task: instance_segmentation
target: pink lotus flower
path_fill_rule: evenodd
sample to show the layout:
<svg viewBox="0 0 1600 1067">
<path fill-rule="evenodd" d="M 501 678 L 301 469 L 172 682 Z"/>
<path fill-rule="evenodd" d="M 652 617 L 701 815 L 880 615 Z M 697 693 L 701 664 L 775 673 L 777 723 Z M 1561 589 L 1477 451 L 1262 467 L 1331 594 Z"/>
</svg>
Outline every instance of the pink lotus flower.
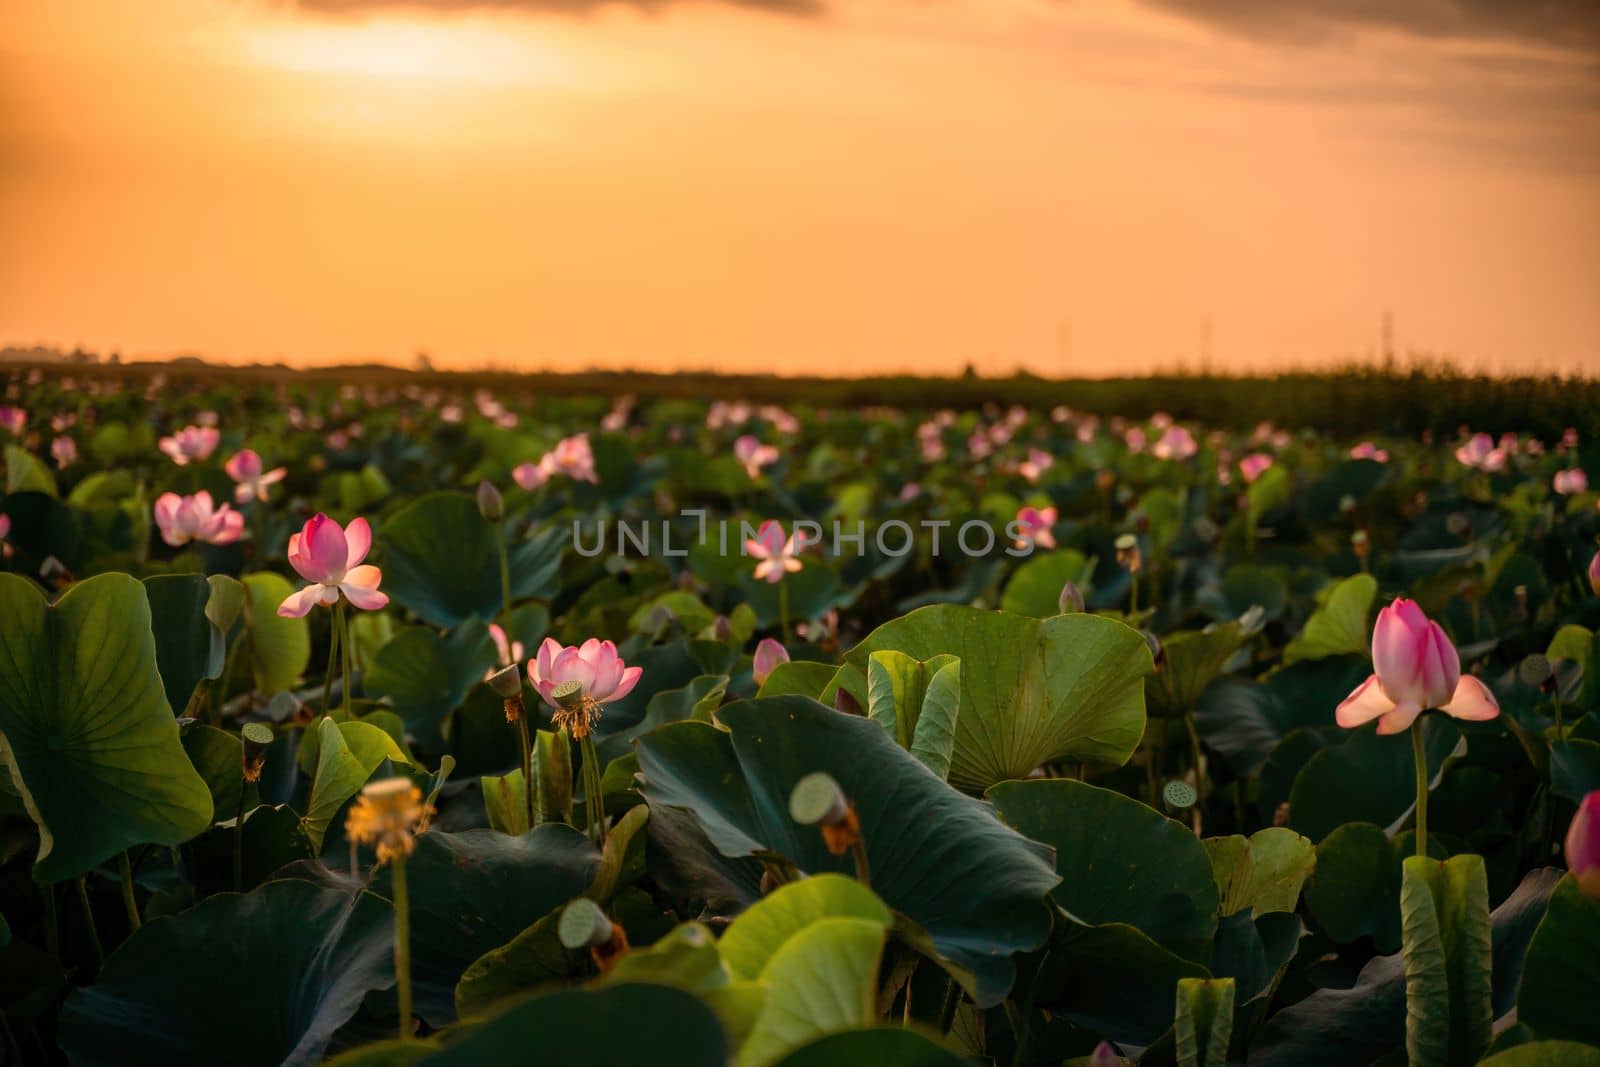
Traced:
<svg viewBox="0 0 1600 1067">
<path fill-rule="evenodd" d="M 1553 477 L 1553 489 L 1557 494 L 1568 495 L 1581 493 L 1587 491 L 1588 485 L 1586 473 L 1580 468 L 1572 468 L 1559 471 Z"/>
<path fill-rule="evenodd" d="M 490 623 L 488 629 L 497 651 L 497 664 L 509 665 L 521 659 L 524 654 L 524 645 L 518 641 L 511 641 L 503 628 L 496 624 Z M 492 675 L 496 672 L 492 668 L 488 673 Z"/>
<path fill-rule="evenodd" d="M 1488 433 L 1477 433 L 1456 449 L 1455 456 L 1460 463 L 1471 468 L 1489 472 L 1494 472 L 1504 469 L 1507 459 L 1507 455 L 1504 449 L 1496 447 L 1493 439 Z"/>
<path fill-rule="evenodd" d="M 1053 527 L 1057 520 L 1057 510 L 1054 506 L 1041 509 L 1031 506 L 1025 506 L 1019 510 L 1012 525 L 1015 531 L 1014 547 L 1021 549 L 1030 545 L 1052 549 L 1056 547 L 1053 531 Z"/>
<path fill-rule="evenodd" d="M 780 452 L 776 447 L 764 444 L 754 435 L 742 435 L 734 443 L 733 450 L 736 459 L 743 465 L 748 476 L 753 480 L 759 477 L 763 468 L 776 462 L 780 457 Z"/>
<path fill-rule="evenodd" d="M 1264 453 L 1252 453 L 1242 458 L 1239 462 L 1239 466 L 1242 477 L 1247 484 L 1252 483 L 1274 464 L 1273 457 Z"/>
<path fill-rule="evenodd" d="M 78 458 L 78 449 L 73 438 L 66 436 L 57 436 L 52 441 L 50 450 L 53 458 L 59 468 L 65 468 L 76 462 Z"/>
<path fill-rule="evenodd" d="M 21 436 L 25 429 L 28 417 L 26 411 L 19 407 L 8 405 L 0 405 L 0 428 L 14 436 Z"/>
<path fill-rule="evenodd" d="M 1588 793 L 1583 799 L 1570 824 L 1565 843 L 1566 863 L 1580 890 L 1593 899 L 1600 900 L 1600 789 Z"/>
<path fill-rule="evenodd" d="M 264 465 L 259 455 L 251 449 L 244 449 L 233 456 L 225 463 L 224 470 L 235 482 L 235 501 L 241 504 L 254 500 L 265 501 L 269 499 L 269 487 L 286 477 L 286 468 L 280 467 L 267 472 L 263 470 Z"/>
<path fill-rule="evenodd" d="M 598 485 L 598 479 L 594 466 L 594 459 L 587 433 L 581 433 L 561 440 L 556 447 L 542 457 L 538 464 L 525 463 L 515 468 L 512 473 L 513 478 L 523 490 L 531 491 L 546 483 L 553 476 L 563 474 L 575 480 Z"/>
<path fill-rule="evenodd" d="M 341 593 L 356 609 L 379 610 L 388 603 L 389 597 L 378 590 L 382 572 L 376 566 L 362 563 L 370 549 L 372 534 L 366 518 L 356 518 L 346 529 L 320 511 L 305 523 L 301 531 L 290 536 L 287 559 L 296 572 L 310 584 L 287 597 L 278 608 L 278 615 L 286 617 L 304 617 L 319 603 L 331 606 L 339 601 Z"/>
<path fill-rule="evenodd" d="M 1389 453 L 1385 450 L 1378 448 L 1370 441 L 1364 441 L 1351 448 L 1349 455 L 1351 459 L 1365 459 L 1386 464 L 1389 460 Z"/>
<path fill-rule="evenodd" d="M 760 640 L 754 653 L 752 669 L 754 680 L 758 686 L 762 685 L 778 666 L 790 661 L 790 657 L 783 645 L 771 637 Z"/>
<path fill-rule="evenodd" d="M 1128 429 L 1124 435 L 1124 441 L 1127 448 L 1131 453 L 1140 453 L 1145 449 L 1147 442 L 1145 431 L 1140 427 L 1136 426 Z"/>
<path fill-rule="evenodd" d="M 1181 461 L 1190 458 L 1198 449 L 1198 445 L 1193 436 L 1185 427 L 1173 426 L 1165 431 L 1162 436 L 1151 449 L 1153 455 L 1160 459 Z"/>
<path fill-rule="evenodd" d="M 163 539 L 170 546 L 179 547 L 193 541 L 217 545 L 229 544 L 239 540 L 244 530 L 244 516 L 225 504 L 215 508 L 211 494 L 202 490 L 190 496 L 182 496 L 170 492 L 162 494 L 154 503 L 154 517 Z"/>
<path fill-rule="evenodd" d="M 1597 552 L 1591 560 L 1587 573 L 1589 582 L 1596 595 L 1600 595 L 1600 552 Z"/>
<path fill-rule="evenodd" d="M 628 667 L 620 657 L 613 642 L 590 638 L 580 646 L 563 646 L 552 638 L 545 638 L 536 656 L 527 663 L 529 681 L 550 707 L 561 711 L 561 706 L 552 693 L 558 686 L 573 681 L 581 683 L 584 698 L 603 705 L 622 699 L 633 690 L 642 674 L 642 667 Z"/>
<path fill-rule="evenodd" d="M 786 540 L 783 526 L 776 519 L 768 519 L 757 529 L 756 537 L 746 540 L 745 553 L 759 561 L 754 571 L 754 578 L 772 583 L 780 582 L 785 574 L 797 572 L 803 568 L 798 556 L 797 534 L 789 535 Z"/>
<path fill-rule="evenodd" d="M 1027 459 L 1018 464 L 1018 473 L 1031 484 L 1036 484 L 1042 474 L 1053 466 L 1053 457 L 1050 453 L 1035 447 L 1030 447 Z"/>
<path fill-rule="evenodd" d="M 1500 710 L 1496 699 L 1482 681 L 1471 675 L 1461 675 L 1458 652 L 1438 624 L 1428 619 L 1415 602 L 1401 597 L 1380 612 L 1373 634 L 1372 652 L 1375 672 L 1337 707 L 1336 720 L 1341 727 L 1353 728 L 1378 718 L 1378 734 L 1393 734 L 1407 730 L 1424 710 L 1437 709 L 1462 720 L 1481 721 L 1495 718 Z"/>
<path fill-rule="evenodd" d="M 209 458 L 219 443 L 220 433 L 216 428 L 191 425 L 172 435 L 161 438 L 157 445 L 161 451 L 170 457 L 175 464 L 183 467 L 192 461 L 203 461 Z"/>
<path fill-rule="evenodd" d="M 14 550 L 7 539 L 10 533 L 11 521 L 8 515 L 0 512 L 0 556 L 7 558 L 11 557 Z"/>
</svg>

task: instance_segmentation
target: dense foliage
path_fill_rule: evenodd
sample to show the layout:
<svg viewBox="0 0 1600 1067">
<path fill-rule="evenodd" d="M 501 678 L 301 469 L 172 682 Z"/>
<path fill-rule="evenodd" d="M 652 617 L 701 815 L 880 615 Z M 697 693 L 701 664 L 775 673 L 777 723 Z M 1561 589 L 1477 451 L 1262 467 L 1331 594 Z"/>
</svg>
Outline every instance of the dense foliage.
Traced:
<svg viewBox="0 0 1600 1067">
<path fill-rule="evenodd" d="M 1530 418 L 1523 434 L 1379 433 L 1358 440 L 1316 425 L 1202 423 L 1129 406 L 1136 419 L 1047 405 L 946 410 L 500 391 L 388 375 L 352 383 L 98 369 L 14 374 L 0 402 L 0 764 L 0 1062 L 98 1064 L 770 1064 L 913 1063 L 1600 1064 L 1600 602 L 1590 438 Z M 1471 414 L 1434 398 L 1396 397 L 1432 426 Z"/>
</svg>

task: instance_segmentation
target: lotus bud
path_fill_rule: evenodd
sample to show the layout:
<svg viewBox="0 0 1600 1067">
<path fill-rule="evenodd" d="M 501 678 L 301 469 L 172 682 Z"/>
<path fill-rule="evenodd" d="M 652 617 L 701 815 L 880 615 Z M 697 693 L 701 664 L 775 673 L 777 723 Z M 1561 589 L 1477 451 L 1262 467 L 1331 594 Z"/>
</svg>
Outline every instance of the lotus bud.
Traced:
<svg viewBox="0 0 1600 1067">
<path fill-rule="evenodd" d="M 1142 560 L 1138 539 L 1136 535 L 1130 533 L 1121 535 L 1115 541 L 1116 562 L 1131 573 L 1137 574 L 1141 568 Z"/>
<path fill-rule="evenodd" d="M 853 694 L 841 686 L 835 693 L 834 700 L 835 709 L 843 713 L 859 716 L 863 714 L 861 706 Z"/>
<path fill-rule="evenodd" d="M 1592 590 L 1598 595 L 1600 595 L 1600 551 L 1597 552 L 1590 562 L 1587 573 L 1589 582 Z"/>
<path fill-rule="evenodd" d="M 490 481 L 484 480 L 477 485 L 476 498 L 479 511 L 483 518 L 491 522 L 498 522 L 503 518 L 504 512 L 503 498 L 499 490 Z"/>
<path fill-rule="evenodd" d="M 1087 1060 L 1087 1067 L 1120 1067 L 1125 1062 L 1109 1042 L 1102 1040 L 1095 1048 Z"/>
<path fill-rule="evenodd" d="M 1159 670 L 1164 665 L 1164 646 L 1158 635 L 1148 630 L 1140 629 L 1139 632 L 1150 650 L 1155 668 Z"/>
<path fill-rule="evenodd" d="M 765 638 L 758 644 L 753 657 L 753 677 L 758 686 L 762 685 L 779 665 L 790 661 L 790 657 L 783 645 L 773 638 Z"/>
<path fill-rule="evenodd" d="M 721 642 L 729 641 L 733 636 L 733 630 L 731 622 L 726 615 L 718 615 L 713 623 L 713 635 L 715 640 Z"/>
<path fill-rule="evenodd" d="M 570 950 L 588 949 L 592 959 L 602 975 L 609 973 L 630 949 L 625 931 L 621 925 L 607 918 L 597 904 L 585 897 L 577 897 L 567 905 L 559 918 L 557 932 L 561 944 Z"/>
<path fill-rule="evenodd" d="M 1600 789 L 1588 793 L 1583 799 L 1570 825 L 1565 844 L 1567 864 L 1581 891 L 1593 899 L 1600 900 Z"/>
<path fill-rule="evenodd" d="M 264 723 L 254 722 L 245 725 L 241 730 L 242 754 L 242 770 L 243 780 L 248 783 L 259 782 L 263 770 L 268 748 L 274 743 L 275 736 L 271 728 Z"/>
<path fill-rule="evenodd" d="M 1073 582 L 1067 581 L 1063 586 L 1058 599 L 1058 609 L 1060 614 L 1082 613 L 1085 609 L 1085 599 L 1079 587 Z"/>
</svg>

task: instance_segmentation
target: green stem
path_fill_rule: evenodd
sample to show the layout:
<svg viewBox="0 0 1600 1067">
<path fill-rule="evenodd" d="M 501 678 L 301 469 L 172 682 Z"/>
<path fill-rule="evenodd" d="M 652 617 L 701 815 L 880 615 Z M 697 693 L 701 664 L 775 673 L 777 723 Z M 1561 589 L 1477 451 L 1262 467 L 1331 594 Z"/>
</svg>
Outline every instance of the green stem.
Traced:
<svg viewBox="0 0 1600 1067">
<path fill-rule="evenodd" d="M 349 619 L 343 595 L 335 606 L 335 620 L 340 632 L 340 647 L 343 715 L 347 721 L 352 716 L 351 656 L 352 644 Z"/>
<path fill-rule="evenodd" d="M 503 522 L 497 532 L 496 541 L 499 557 L 502 604 L 501 615 L 503 620 L 509 614 L 512 599 L 509 557 L 506 537 Z"/>
<path fill-rule="evenodd" d="M 330 714 L 331 708 L 331 690 L 333 678 L 338 661 L 338 653 L 340 628 L 336 614 L 334 620 L 330 626 L 330 642 L 328 662 L 325 674 L 322 704 L 321 708 L 324 715 Z"/>
<path fill-rule="evenodd" d="M 953 1024 L 962 999 L 962 990 L 953 977 L 948 979 L 939 1018 L 939 1028 L 941 1034 L 947 1035 Z"/>
<path fill-rule="evenodd" d="M 94 971 L 99 970 L 104 958 L 102 945 L 87 890 L 85 876 L 81 876 L 76 879 L 77 896 L 93 954 Z"/>
<path fill-rule="evenodd" d="M 525 709 L 518 718 L 517 725 L 521 750 L 524 794 L 528 829 L 532 829 L 537 823 L 534 800 L 535 792 L 535 781 L 533 775 L 532 742 L 527 718 L 528 713 Z"/>
<path fill-rule="evenodd" d="M 119 863 L 123 901 L 132 930 L 138 930 L 142 924 L 137 902 L 132 866 L 128 852 L 125 850 L 120 854 Z"/>
<path fill-rule="evenodd" d="M 597 847 L 604 848 L 606 833 L 603 792 L 602 793 L 597 751 L 592 735 L 586 734 L 580 741 L 580 749 L 583 765 L 586 817 L 591 837 Z"/>
<path fill-rule="evenodd" d="M 1417 800 L 1415 825 L 1416 831 L 1416 854 L 1420 857 L 1427 857 L 1427 820 L 1428 774 L 1426 753 L 1421 729 L 1423 720 L 1419 717 L 1411 729 L 1416 777 Z"/>
<path fill-rule="evenodd" d="M 401 1041 L 412 1037 L 412 991 L 410 967 L 410 933 L 406 858 L 402 853 L 393 860 L 393 907 L 395 918 L 395 962 L 399 1018 L 399 1034 Z"/>
<path fill-rule="evenodd" d="M 789 610 L 789 591 L 786 581 L 779 581 L 779 607 L 781 631 L 784 643 L 787 645 L 791 640 Z"/>
</svg>

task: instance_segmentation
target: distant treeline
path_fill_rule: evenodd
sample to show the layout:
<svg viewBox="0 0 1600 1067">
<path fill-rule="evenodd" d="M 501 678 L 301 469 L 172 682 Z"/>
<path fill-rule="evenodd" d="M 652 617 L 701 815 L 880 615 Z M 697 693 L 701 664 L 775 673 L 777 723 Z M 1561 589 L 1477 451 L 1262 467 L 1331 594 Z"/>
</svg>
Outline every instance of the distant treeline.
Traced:
<svg viewBox="0 0 1600 1067">
<path fill-rule="evenodd" d="M 506 394 L 532 393 L 773 402 L 827 408 L 885 406 L 911 410 L 1020 404 L 1039 409 L 1064 404 L 1076 410 L 1141 418 L 1158 411 L 1216 426 L 1244 429 L 1266 420 L 1285 427 L 1311 426 L 1334 435 L 1453 433 L 1465 425 L 1475 431 L 1529 433 L 1550 441 L 1571 426 L 1589 438 L 1600 435 L 1600 379 L 1571 377 L 1494 377 L 1464 374 L 1442 365 L 1415 369 L 1356 368 L 1259 376 L 1189 375 L 1094 379 L 1050 379 L 1024 374 L 1010 376 L 812 378 L 685 372 L 592 371 L 563 373 L 412 371 L 380 364 L 301 368 L 278 365 L 225 366 L 187 358 L 173 362 L 76 365 L 14 363 L 3 369 L 14 378 L 35 368 L 49 375 L 102 376 L 141 380 L 162 372 L 171 383 L 316 386 L 413 383 L 465 390 L 485 388 Z"/>
</svg>

